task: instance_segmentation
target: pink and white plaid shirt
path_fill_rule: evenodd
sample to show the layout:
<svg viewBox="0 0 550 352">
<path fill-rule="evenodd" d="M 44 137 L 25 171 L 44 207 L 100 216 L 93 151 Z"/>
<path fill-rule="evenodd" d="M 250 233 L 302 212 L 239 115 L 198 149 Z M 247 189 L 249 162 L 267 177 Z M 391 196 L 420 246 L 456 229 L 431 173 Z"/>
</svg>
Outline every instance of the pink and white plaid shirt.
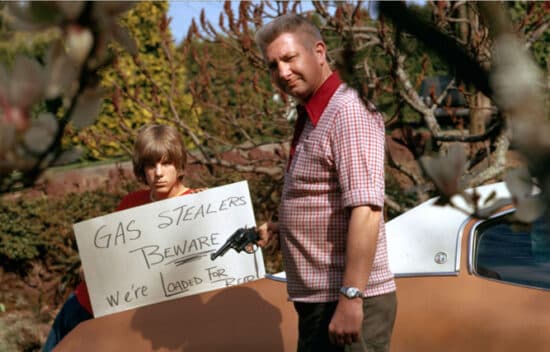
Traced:
<svg viewBox="0 0 550 352">
<path fill-rule="evenodd" d="M 341 82 L 336 72 L 332 74 L 305 107 L 310 117 L 305 119 L 302 133 L 296 133 L 295 146 L 285 178 L 284 187 L 279 212 L 279 223 L 284 265 L 288 282 L 288 293 L 291 300 L 307 302 L 324 302 L 337 300 L 342 283 L 345 266 L 346 241 L 351 208 L 363 205 L 372 205 L 382 208 L 384 204 L 384 121 L 379 113 L 367 110 L 355 91 Z M 368 297 L 395 291 L 395 283 L 388 262 L 384 221 L 381 219 L 376 254 L 365 293 Z"/>
</svg>

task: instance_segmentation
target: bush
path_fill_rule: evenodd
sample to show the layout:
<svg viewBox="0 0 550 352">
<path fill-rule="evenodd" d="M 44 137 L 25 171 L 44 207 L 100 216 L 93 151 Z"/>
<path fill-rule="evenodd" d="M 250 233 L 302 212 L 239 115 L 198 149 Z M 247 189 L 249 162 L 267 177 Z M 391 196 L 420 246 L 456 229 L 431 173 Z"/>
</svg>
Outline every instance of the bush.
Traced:
<svg viewBox="0 0 550 352">
<path fill-rule="evenodd" d="M 138 185 L 122 184 L 113 190 L 102 189 L 80 193 L 71 193 L 61 197 L 54 198 L 46 196 L 31 198 L 23 197 L 13 200 L 0 200 L 0 260 L 5 270 L 18 272 L 23 278 L 37 261 L 42 264 L 50 271 L 65 274 L 68 269 L 77 271 L 80 263 L 75 239 L 71 224 L 91 218 L 104 215 L 114 211 L 121 197 L 128 192 L 128 188 L 134 188 Z"/>
</svg>

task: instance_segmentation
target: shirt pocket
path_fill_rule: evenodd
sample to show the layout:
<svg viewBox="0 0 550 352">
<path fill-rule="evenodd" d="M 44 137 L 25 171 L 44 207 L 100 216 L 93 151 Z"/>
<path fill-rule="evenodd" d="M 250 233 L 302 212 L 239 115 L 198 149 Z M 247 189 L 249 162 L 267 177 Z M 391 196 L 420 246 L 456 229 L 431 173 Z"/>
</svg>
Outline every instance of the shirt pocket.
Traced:
<svg viewBox="0 0 550 352">
<path fill-rule="evenodd" d="M 319 138 L 305 138 L 297 147 L 296 152 L 294 157 L 296 158 L 293 169 L 291 171 L 292 177 L 298 180 L 313 182 L 322 182 L 329 179 L 330 175 L 333 170 L 333 159 L 329 152 L 330 150 L 326 142 Z"/>
</svg>

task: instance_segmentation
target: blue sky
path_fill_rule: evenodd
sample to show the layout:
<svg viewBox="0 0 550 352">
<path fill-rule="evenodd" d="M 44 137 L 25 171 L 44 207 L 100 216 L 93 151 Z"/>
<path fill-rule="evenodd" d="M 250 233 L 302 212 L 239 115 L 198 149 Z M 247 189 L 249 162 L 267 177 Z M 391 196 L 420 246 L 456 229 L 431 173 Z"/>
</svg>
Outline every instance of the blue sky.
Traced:
<svg viewBox="0 0 550 352">
<path fill-rule="evenodd" d="M 199 21 L 201 9 L 205 8 L 205 14 L 212 24 L 217 27 L 219 15 L 223 10 L 224 1 L 214 0 L 190 0 L 186 1 L 182 0 L 177 1 L 171 0 L 169 4 L 169 10 L 168 15 L 173 18 L 170 26 L 174 38 L 177 44 L 186 36 L 187 32 L 193 17 L 198 24 Z M 311 1 L 303 1 L 303 8 L 304 10 L 312 8 Z M 232 1 L 234 11 L 237 11 L 238 7 L 239 1 Z"/>
<path fill-rule="evenodd" d="M 223 10 L 224 1 L 216 0 L 170 0 L 169 5 L 169 16 L 172 17 L 171 28 L 174 39 L 178 44 L 186 35 L 189 27 L 193 18 L 195 18 L 197 23 L 199 22 L 200 13 L 203 8 L 205 9 L 205 14 L 212 24 L 217 27 L 219 15 Z M 302 1 L 302 10 L 308 10 L 312 8 L 311 1 Z M 238 7 L 239 1 L 232 1 L 234 11 L 237 11 Z M 413 2 L 423 4 L 426 0 L 406 0 L 409 2 Z"/>
<path fill-rule="evenodd" d="M 200 12 L 203 7 L 207 16 L 214 25 L 218 22 L 218 17 L 223 8 L 224 1 L 211 0 L 209 1 L 200 1 L 193 0 L 189 1 L 170 1 L 169 10 L 168 15 L 173 18 L 170 27 L 175 40 L 178 44 L 186 35 L 193 17 L 197 23 L 199 22 Z M 236 1 L 234 5 L 239 4 Z"/>
</svg>

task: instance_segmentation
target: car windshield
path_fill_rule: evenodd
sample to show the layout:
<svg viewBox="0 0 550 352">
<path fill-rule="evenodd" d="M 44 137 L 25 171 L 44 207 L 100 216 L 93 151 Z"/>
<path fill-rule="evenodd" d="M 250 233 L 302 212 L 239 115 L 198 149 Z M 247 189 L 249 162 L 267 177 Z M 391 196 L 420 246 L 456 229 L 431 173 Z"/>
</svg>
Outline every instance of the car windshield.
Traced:
<svg viewBox="0 0 550 352">
<path fill-rule="evenodd" d="M 510 215 L 506 215 L 489 220 L 481 224 L 476 231 L 476 243 L 474 255 L 475 271 L 482 276 L 507 282 L 547 289 L 550 289 L 550 223 L 547 218 L 541 218 L 529 225 L 515 223 Z"/>
</svg>

